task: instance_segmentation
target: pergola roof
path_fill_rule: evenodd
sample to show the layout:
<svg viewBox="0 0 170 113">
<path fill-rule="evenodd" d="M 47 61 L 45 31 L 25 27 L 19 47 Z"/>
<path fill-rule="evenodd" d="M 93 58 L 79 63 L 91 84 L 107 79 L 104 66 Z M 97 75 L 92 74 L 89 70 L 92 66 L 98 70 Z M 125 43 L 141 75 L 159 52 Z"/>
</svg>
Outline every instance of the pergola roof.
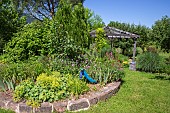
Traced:
<svg viewBox="0 0 170 113">
<path fill-rule="evenodd" d="M 104 30 L 107 38 L 108 36 L 108 39 L 119 38 L 139 38 L 140 36 L 136 34 L 135 34 L 125 31 L 112 27 L 106 26 L 103 28 Z M 90 34 L 92 37 L 96 37 L 96 30 L 94 30 L 90 32 Z"/>
</svg>

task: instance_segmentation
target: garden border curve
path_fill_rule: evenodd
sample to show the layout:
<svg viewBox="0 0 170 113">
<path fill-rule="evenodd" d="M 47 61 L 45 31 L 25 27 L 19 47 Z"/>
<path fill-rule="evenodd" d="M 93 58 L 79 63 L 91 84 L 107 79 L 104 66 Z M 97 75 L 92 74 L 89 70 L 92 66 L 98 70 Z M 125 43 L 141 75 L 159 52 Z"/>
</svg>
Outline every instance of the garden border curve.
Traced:
<svg viewBox="0 0 170 113">
<path fill-rule="evenodd" d="M 13 102 L 12 99 L 1 100 L 0 102 L 0 106 L 1 108 L 10 109 L 16 112 L 17 113 L 31 113 L 29 112 L 38 113 L 36 112 L 45 113 L 50 113 L 54 111 L 59 112 L 63 112 L 67 110 L 72 111 L 77 111 L 84 110 L 88 109 L 91 105 L 95 105 L 96 104 L 100 101 L 105 101 L 117 92 L 118 92 L 119 89 L 121 84 L 121 81 L 117 81 L 117 82 L 110 83 L 108 84 L 99 91 L 95 92 L 91 95 L 90 96 L 81 98 L 76 100 L 72 100 L 60 102 L 52 102 L 54 103 L 45 102 L 41 104 L 41 107 L 37 108 L 33 108 L 29 106 L 22 102 L 18 103 Z"/>
</svg>

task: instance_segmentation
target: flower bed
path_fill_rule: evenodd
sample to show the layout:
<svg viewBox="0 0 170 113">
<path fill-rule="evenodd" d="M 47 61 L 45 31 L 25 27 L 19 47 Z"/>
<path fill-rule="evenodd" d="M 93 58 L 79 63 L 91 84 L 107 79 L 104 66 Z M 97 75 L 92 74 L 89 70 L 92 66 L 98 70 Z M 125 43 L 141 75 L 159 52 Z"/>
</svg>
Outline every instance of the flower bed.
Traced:
<svg viewBox="0 0 170 113">
<path fill-rule="evenodd" d="M 40 107 L 36 108 L 31 107 L 26 105 L 25 101 L 17 103 L 13 102 L 11 98 L 7 98 L 5 99 L 2 97 L 0 99 L 0 107 L 13 110 L 14 111 L 18 113 L 22 113 L 37 112 L 46 113 L 50 113 L 54 111 L 61 112 L 63 112 L 67 110 L 72 111 L 85 110 L 89 108 L 92 105 L 96 104 L 100 101 L 104 101 L 109 98 L 113 95 L 119 90 L 121 83 L 121 81 L 116 82 L 112 83 L 106 85 L 106 86 L 102 88 L 98 91 L 94 92 L 91 92 L 91 93 L 87 95 L 83 95 L 83 97 L 78 99 L 72 100 L 67 99 L 67 100 L 55 102 L 51 103 L 47 102 L 42 103 Z M 2 93 L 0 94 L 2 95 Z"/>
</svg>

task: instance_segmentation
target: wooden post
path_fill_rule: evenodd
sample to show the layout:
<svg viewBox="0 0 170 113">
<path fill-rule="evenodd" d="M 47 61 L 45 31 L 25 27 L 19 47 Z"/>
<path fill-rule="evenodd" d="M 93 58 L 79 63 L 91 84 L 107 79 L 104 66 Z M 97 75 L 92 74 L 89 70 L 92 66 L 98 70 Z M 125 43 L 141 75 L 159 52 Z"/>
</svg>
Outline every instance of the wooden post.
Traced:
<svg viewBox="0 0 170 113">
<path fill-rule="evenodd" d="M 134 41 L 134 45 L 133 52 L 133 58 L 132 62 L 135 62 L 136 50 L 136 45 L 137 41 L 135 37 Z"/>
<path fill-rule="evenodd" d="M 111 41 L 111 51 L 113 48 L 113 41 L 114 39 L 109 40 Z"/>
<path fill-rule="evenodd" d="M 131 63 L 130 64 L 129 70 L 130 68 L 130 70 L 134 70 L 135 72 L 136 68 L 135 56 L 136 54 L 136 45 L 137 41 L 135 37 L 134 42 L 133 54 L 133 58 Z"/>
<path fill-rule="evenodd" d="M 113 44 L 112 46 L 113 42 L 111 39 L 111 51 L 113 46 Z"/>
</svg>

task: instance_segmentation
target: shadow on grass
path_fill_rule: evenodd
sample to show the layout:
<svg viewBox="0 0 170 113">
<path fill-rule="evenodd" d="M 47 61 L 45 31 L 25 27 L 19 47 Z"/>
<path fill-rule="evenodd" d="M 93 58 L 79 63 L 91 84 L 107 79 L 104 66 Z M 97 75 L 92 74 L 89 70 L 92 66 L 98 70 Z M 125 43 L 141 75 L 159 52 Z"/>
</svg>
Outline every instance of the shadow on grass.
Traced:
<svg viewBox="0 0 170 113">
<path fill-rule="evenodd" d="M 169 80 L 170 82 L 170 76 L 157 75 L 157 76 L 150 78 L 151 79 L 164 80 Z"/>
<path fill-rule="evenodd" d="M 122 85 L 127 82 L 125 80 L 121 80 L 121 85 Z"/>
</svg>

